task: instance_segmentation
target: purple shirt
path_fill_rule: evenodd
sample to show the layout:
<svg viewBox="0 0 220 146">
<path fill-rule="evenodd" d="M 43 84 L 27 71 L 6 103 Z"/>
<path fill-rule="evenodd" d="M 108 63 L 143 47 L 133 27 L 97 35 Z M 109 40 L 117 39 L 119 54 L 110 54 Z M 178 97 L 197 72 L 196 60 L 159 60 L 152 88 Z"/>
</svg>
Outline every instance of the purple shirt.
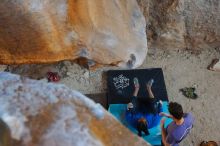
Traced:
<svg viewBox="0 0 220 146">
<path fill-rule="evenodd" d="M 183 124 L 179 125 L 176 125 L 174 121 L 172 122 L 168 125 L 166 130 L 167 134 L 166 140 L 168 144 L 169 143 L 172 146 L 179 146 L 178 143 L 179 143 L 185 138 L 192 128 L 194 121 L 194 119 L 192 115 L 193 114 L 187 113 L 186 114 L 185 113 L 183 117 L 184 119 L 184 120 Z"/>
</svg>

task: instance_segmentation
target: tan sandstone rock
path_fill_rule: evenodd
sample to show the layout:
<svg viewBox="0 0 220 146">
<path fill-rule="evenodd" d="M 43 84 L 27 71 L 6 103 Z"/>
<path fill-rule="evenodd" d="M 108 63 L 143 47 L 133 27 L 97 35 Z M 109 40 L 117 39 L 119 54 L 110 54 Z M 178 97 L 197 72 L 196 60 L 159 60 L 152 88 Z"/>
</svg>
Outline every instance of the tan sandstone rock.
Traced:
<svg viewBox="0 0 220 146">
<path fill-rule="evenodd" d="M 15 0 L 11 1 L 5 0 L 1 0 L 0 7 L 0 64 L 46 63 L 64 60 L 74 60 L 80 58 L 86 58 L 89 66 L 94 66 L 95 64 L 110 65 L 115 65 L 132 68 L 141 65 L 147 53 L 147 43 L 145 31 L 146 22 L 135 0 L 125 0 L 121 1 L 115 0 L 81 0 L 77 1 L 71 0 Z"/>
<path fill-rule="evenodd" d="M 36 81 L 8 73 L 2 72 L 0 74 L 0 125 L 1 129 L 5 129 L 0 133 L 0 140 L 4 140 L 5 146 L 150 146 L 145 141 L 132 133 L 128 129 L 123 126 L 99 105 L 95 103 L 80 93 L 69 89 L 65 85 L 49 83 L 42 81 Z M 8 125 L 10 132 L 7 129 L 2 122 L 3 121 Z M 11 134 L 12 140 L 11 142 L 8 134 Z"/>
<path fill-rule="evenodd" d="M 219 0 L 163 0 L 165 1 L 157 0 L 137 0 L 145 16 L 147 23 L 147 33 L 148 37 L 149 47 L 154 48 L 186 48 L 190 49 L 213 48 L 220 46 L 220 2 Z"/>
</svg>

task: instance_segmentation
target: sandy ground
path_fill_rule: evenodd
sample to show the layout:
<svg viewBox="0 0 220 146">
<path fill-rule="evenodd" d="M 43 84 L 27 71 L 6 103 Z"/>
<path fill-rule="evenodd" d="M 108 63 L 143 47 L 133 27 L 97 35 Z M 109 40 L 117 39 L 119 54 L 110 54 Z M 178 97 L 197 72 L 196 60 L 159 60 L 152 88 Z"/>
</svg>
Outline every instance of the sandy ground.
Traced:
<svg viewBox="0 0 220 146">
<path fill-rule="evenodd" d="M 160 67 L 163 69 L 167 88 L 169 97 L 170 100 L 178 102 L 183 105 L 185 112 L 192 112 L 196 120 L 194 127 L 190 135 L 182 142 L 181 146 L 195 146 L 203 140 L 213 140 L 220 141 L 220 127 L 219 129 L 220 119 L 219 115 L 220 109 L 220 91 L 219 93 L 220 85 L 220 73 L 216 72 L 208 71 L 206 68 L 213 58 L 219 58 L 220 54 L 219 50 L 213 50 L 208 50 L 202 51 L 200 55 L 194 55 L 187 51 L 180 51 L 176 50 L 170 51 L 165 52 L 161 50 L 150 50 L 148 57 L 142 67 L 145 68 L 156 67 Z M 184 87 L 189 87 L 192 86 L 196 87 L 197 95 L 198 93 L 199 98 L 195 100 L 188 99 L 183 96 L 178 90 Z"/>
<path fill-rule="evenodd" d="M 207 67 L 213 58 L 220 58 L 220 49 L 209 49 L 202 51 L 198 54 L 195 54 L 190 51 L 180 50 L 171 50 L 149 49 L 148 55 L 143 65 L 139 68 L 154 68 L 161 67 L 164 72 L 165 80 L 170 100 L 178 102 L 183 105 L 185 112 L 192 112 L 196 120 L 194 127 L 190 134 L 181 144 L 181 146 L 196 146 L 203 140 L 211 140 L 220 141 L 220 118 L 219 114 L 220 110 L 220 73 L 207 70 Z M 54 71 L 58 71 L 62 77 L 60 82 L 68 86 L 73 89 L 78 90 L 85 94 L 106 92 L 106 84 L 105 71 L 112 69 L 118 69 L 113 67 L 107 67 L 95 70 L 96 71 L 90 71 L 76 64 L 67 61 L 51 65 L 34 65 L 30 66 L 26 65 L 8 68 L 9 71 L 31 77 L 37 79 L 41 79 L 45 77 L 45 73 L 49 70 Z M 186 87 L 190 87 L 192 86 L 196 87 L 196 93 L 198 94 L 199 98 L 195 100 L 189 99 L 183 96 L 179 89 Z M 0 70 L 4 70 L 6 66 L 1 66 Z"/>
</svg>

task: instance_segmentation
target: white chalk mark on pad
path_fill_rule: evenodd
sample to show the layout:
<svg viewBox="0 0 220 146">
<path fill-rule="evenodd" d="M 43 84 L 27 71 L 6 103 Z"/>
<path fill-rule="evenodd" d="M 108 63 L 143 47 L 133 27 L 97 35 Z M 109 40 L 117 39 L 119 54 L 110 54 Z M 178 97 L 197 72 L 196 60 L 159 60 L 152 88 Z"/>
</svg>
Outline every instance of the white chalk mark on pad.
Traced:
<svg viewBox="0 0 220 146">
<path fill-rule="evenodd" d="M 123 89 L 127 87 L 128 85 L 129 87 L 129 79 L 124 76 L 122 74 L 117 77 L 114 77 L 113 80 L 114 85 L 116 89 L 118 89 L 122 88 Z"/>
</svg>

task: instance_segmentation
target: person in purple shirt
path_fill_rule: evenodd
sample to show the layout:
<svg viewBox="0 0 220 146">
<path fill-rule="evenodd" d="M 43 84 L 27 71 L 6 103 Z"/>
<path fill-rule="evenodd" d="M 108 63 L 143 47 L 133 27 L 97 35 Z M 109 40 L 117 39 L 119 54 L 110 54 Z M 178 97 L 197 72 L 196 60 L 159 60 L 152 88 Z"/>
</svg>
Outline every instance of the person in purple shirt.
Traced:
<svg viewBox="0 0 220 146">
<path fill-rule="evenodd" d="M 172 118 L 173 120 L 165 129 L 164 125 L 165 119 L 162 119 L 161 122 L 162 142 L 162 146 L 179 146 L 179 144 L 188 134 L 192 128 L 193 127 L 194 119 L 191 113 L 183 113 L 183 110 L 181 105 L 175 102 L 170 102 L 168 108 L 170 115 L 163 113 L 159 114 L 162 116 L 165 116 L 169 118 Z"/>
</svg>

